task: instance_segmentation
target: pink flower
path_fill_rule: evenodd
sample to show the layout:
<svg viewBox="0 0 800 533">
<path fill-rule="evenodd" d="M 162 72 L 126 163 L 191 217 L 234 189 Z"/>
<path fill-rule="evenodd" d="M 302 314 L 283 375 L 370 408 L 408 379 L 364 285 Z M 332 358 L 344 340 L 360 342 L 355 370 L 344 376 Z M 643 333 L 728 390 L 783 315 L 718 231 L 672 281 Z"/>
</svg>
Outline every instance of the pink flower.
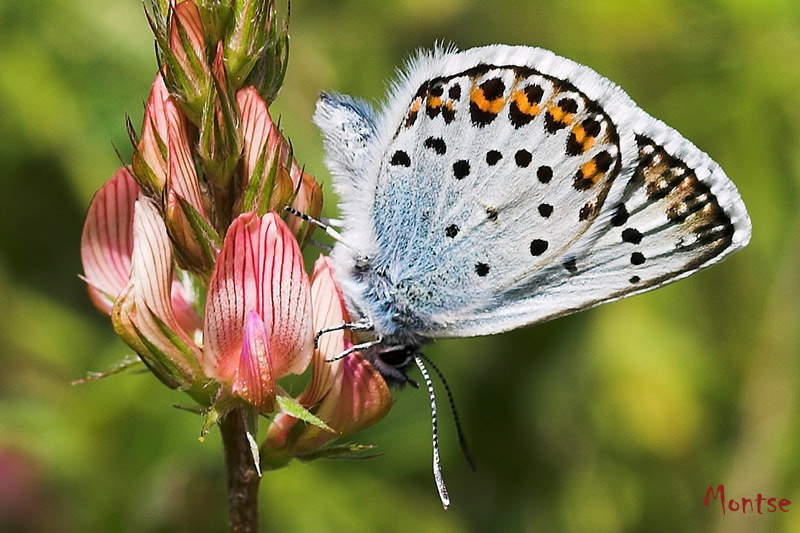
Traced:
<svg viewBox="0 0 800 533">
<path fill-rule="evenodd" d="M 260 217 L 246 212 L 231 223 L 209 284 L 205 313 L 205 342 L 203 359 L 207 374 L 222 383 L 230 386 L 231 395 L 241 398 L 267 412 L 274 410 L 275 394 L 275 380 L 292 373 L 296 374 L 305 371 L 311 358 L 314 334 L 311 319 L 311 301 L 308 277 L 303 269 L 302 255 L 296 241 L 284 222 L 273 212 Z"/>
<path fill-rule="evenodd" d="M 121 168 L 114 175 L 95 195 L 90 205 L 82 233 L 81 253 L 89 294 L 94 304 L 105 314 L 110 314 L 115 301 L 125 288 L 130 279 L 134 249 L 134 215 L 136 202 L 140 192 L 128 169 Z M 171 291 L 172 307 L 182 330 L 191 336 L 201 329 L 202 322 L 193 308 L 193 289 L 176 277 L 172 282 Z"/>
<path fill-rule="evenodd" d="M 386 415 L 392 404 L 391 394 L 382 376 L 358 351 L 337 360 L 337 356 L 353 346 L 356 337 L 351 331 L 339 330 L 322 335 L 312 361 L 312 379 L 298 399 L 301 404 L 312 411 L 338 433 L 332 433 L 314 425 L 306 425 L 298 432 L 292 431 L 298 420 L 286 414 L 277 414 L 269 430 L 264 447 L 277 456 L 284 452 L 299 457 L 308 456 L 335 438 L 358 431 L 379 421 Z M 314 329 L 318 331 L 326 327 L 337 326 L 350 320 L 341 292 L 333 276 L 331 259 L 320 255 L 314 266 L 311 277 L 311 292 L 313 305 Z"/>
<path fill-rule="evenodd" d="M 139 194 L 138 188 L 128 172 L 122 168 L 96 195 L 88 212 L 82 247 L 87 282 L 92 299 L 103 312 L 111 313 L 116 332 L 165 383 L 172 387 L 200 391 L 212 377 L 221 385 L 216 398 L 207 398 L 214 391 L 207 391 L 203 404 L 228 396 L 242 399 L 265 412 L 274 411 L 276 391 L 275 380 L 291 373 L 302 373 L 308 365 L 312 353 L 313 337 L 309 280 L 304 270 L 299 246 L 283 221 L 273 212 L 260 217 L 250 213 L 242 214 L 231 224 L 208 284 L 204 317 L 202 323 L 189 296 L 195 287 L 185 284 L 175 270 L 171 242 L 156 203 Z"/>
</svg>

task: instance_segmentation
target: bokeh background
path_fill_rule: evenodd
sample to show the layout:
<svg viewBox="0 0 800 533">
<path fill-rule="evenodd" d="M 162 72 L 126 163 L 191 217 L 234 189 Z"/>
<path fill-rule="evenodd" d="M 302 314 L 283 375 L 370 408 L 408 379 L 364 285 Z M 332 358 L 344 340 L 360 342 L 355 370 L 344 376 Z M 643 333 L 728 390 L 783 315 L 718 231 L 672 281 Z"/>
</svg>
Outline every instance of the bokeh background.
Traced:
<svg viewBox="0 0 800 533">
<path fill-rule="evenodd" d="M 286 84 L 273 109 L 307 169 L 325 183 L 325 215 L 336 215 L 336 203 L 322 159 L 321 141 L 310 120 L 317 92 L 333 89 L 379 102 L 395 69 L 411 51 L 442 39 L 464 48 L 497 42 L 543 46 L 590 66 L 622 85 L 643 108 L 676 128 L 715 158 L 738 186 L 753 218 L 754 232 L 751 246 L 718 266 L 666 288 L 535 327 L 489 338 L 439 342 L 426 350 L 448 376 L 479 471 L 473 474 L 460 456 L 449 417 L 443 416 L 442 454 L 453 507 L 443 512 L 432 481 L 428 398 L 422 390 L 396 391 L 396 404 L 385 420 L 352 440 L 378 445 L 383 457 L 367 461 L 297 463 L 265 477 L 260 497 L 264 531 L 800 531 L 800 413 L 797 392 L 800 382 L 800 216 L 798 212 L 800 149 L 800 4 L 792 0 L 657 0 L 639 1 L 581 0 L 403 0 L 393 1 L 292 1 L 291 54 Z M 89 371 L 104 370 L 130 353 L 113 335 L 107 319 L 91 307 L 80 279 L 79 240 L 83 217 L 92 194 L 119 165 L 114 146 L 127 162 L 131 152 L 123 124 L 127 112 L 138 126 L 155 68 L 152 39 L 138 0 L 0 2 L 0 531 L 224 531 L 226 524 L 224 477 L 218 434 L 198 443 L 200 419 L 171 405 L 191 403 L 147 374 L 118 376 L 78 387 L 69 384 Z M 789 513 L 723 515 L 719 505 L 703 506 L 706 490 L 724 483 L 728 497 L 777 497 L 792 500 Z"/>
</svg>

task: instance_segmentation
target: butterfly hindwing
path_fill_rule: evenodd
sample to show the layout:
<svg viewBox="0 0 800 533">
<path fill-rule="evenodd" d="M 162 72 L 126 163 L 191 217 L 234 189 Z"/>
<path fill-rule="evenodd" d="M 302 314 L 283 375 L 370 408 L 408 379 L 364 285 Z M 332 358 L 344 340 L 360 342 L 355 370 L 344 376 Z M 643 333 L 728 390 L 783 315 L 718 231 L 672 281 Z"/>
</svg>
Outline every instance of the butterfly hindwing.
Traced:
<svg viewBox="0 0 800 533">
<path fill-rule="evenodd" d="M 350 222 L 345 227 L 370 257 L 377 276 L 364 281 L 345 273 L 343 285 L 359 308 L 366 308 L 379 323 L 385 309 L 384 330 L 399 327 L 413 328 L 420 337 L 461 336 L 495 333 L 550 318 L 652 288 L 709 265 L 749 239 L 749 220 L 736 190 L 716 164 L 677 133 L 640 110 L 619 87 L 587 68 L 540 49 L 497 46 L 457 53 L 441 51 L 418 58 L 396 90 L 376 126 L 361 170 L 347 178 L 355 181 L 359 197 L 346 198 L 347 188 L 339 186 Z M 346 261 L 338 260 L 340 272 L 351 268 Z"/>
</svg>

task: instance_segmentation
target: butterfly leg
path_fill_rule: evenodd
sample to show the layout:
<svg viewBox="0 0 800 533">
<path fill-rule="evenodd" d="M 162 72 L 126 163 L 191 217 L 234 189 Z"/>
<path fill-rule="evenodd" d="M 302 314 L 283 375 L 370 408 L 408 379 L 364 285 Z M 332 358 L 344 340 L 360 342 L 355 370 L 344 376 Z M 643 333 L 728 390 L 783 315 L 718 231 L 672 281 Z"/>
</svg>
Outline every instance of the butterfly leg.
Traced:
<svg viewBox="0 0 800 533">
<path fill-rule="evenodd" d="M 315 349 L 319 348 L 319 340 L 321 336 L 327 333 L 344 330 L 359 332 L 374 331 L 374 325 L 370 322 L 358 322 L 356 323 L 342 323 L 341 325 L 324 328 L 318 331 L 317 332 L 314 339 L 314 345 Z"/>
<path fill-rule="evenodd" d="M 329 363 L 337 361 L 355 352 L 365 350 L 375 346 L 383 342 L 382 338 L 378 339 L 355 345 L 344 351 L 335 357 L 331 359 L 327 359 L 324 361 Z"/>
</svg>

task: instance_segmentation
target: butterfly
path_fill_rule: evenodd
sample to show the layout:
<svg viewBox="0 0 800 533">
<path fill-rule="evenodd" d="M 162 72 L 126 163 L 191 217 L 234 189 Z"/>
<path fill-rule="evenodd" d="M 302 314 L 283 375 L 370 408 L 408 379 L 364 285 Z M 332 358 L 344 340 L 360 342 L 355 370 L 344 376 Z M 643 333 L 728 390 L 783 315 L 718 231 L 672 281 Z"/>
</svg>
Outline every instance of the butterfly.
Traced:
<svg viewBox="0 0 800 533">
<path fill-rule="evenodd" d="M 387 379 L 399 383 L 408 382 L 407 372 L 416 362 L 429 385 L 435 425 L 435 407 L 430 380 L 419 356 L 420 347 L 432 339 L 494 334 L 551 319 L 662 286 L 715 263 L 750 242 L 751 222 L 739 193 L 719 166 L 678 132 L 641 110 L 620 87 L 587 67 L 543 49 L 521 46 L 494 45 L 461 51 L 444 47 L 417 54 L 394 84 L 381 112 L 349 96 L 322 94 L 313 118 L 323 134 L 327 164 L 341 203 L 341 237 L 332 250 L 335 274 L 356 323 L 342 326 L 372 333 L 372 340 L 359 346 Z M 448 494 L 437 476 L 443 503 Z M 439 456 L 434 446 L 434 471 Z"/>
</svg>

